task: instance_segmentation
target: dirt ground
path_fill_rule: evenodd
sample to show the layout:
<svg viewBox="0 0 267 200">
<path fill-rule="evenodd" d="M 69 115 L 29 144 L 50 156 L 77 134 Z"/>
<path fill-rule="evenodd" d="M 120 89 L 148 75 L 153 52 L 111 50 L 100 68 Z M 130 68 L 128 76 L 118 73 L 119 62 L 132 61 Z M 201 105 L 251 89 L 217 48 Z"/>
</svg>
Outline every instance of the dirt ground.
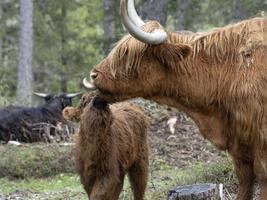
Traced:
<svg viewBox="0 0 267 200">
<path fill-rule="evenodd" d="M 166 119 L 160 121 L 156 121 L 151 125 L 150 134 L 151 153 L 151 157 L 155 159 L 164 159 L 164 161 L 173 166 L 177 166 L 179 168 L 185 168 L 191 165 L 198 163 L 210 163 L 216 161 L 220 158 L 225 156 L 226 154 L 218 150 L 208 141 L 203 138 L 195 124 L 191 120 L 181 113 L 172 113 L 171 116 Z M 171 133 L 170 126 L 167 121 L 173 121 L 176 119 L 177 121 L 173 124 L 174 128 L 174 132 Z"/>
<path fill-rule="evenodd" d="M 146 113 L 151 119 L 150 134 L 151 158 L 157 159 L 161 159 L 173 166 L 181 168 L 185 168 L 196 163 L 208 163 L 213 162 L 226 155 L 225 153 L 218 150 L 207 140 L 202 137 L 197 127 L 193 121 L 183 113 L 176 109 L 165 106 L 159 105 L 153 102 L 149 101 L 144 101 L 141 99 L 136 99 L 132 101 L 140 106 L 141 106 Z M 173 127 L 173 133 L 171 129 L 172 129 Z"/>
</svg>

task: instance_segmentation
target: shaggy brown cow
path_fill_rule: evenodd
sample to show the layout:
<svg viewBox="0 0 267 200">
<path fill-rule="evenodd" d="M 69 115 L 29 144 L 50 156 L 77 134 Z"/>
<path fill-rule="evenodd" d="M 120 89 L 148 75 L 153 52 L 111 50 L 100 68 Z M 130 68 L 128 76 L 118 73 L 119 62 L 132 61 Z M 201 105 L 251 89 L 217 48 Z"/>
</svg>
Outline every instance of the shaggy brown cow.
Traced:
<svg viewBox="0 0 267 200">
<path fill-rule="evenodd" d="M 139 107 L 126 103 L 116 104 L 109 107 L 106 101 L 97 96 L 88 104 L 91 98 L 91 94 L 83 96 L 81 104 L 86 107 L 67 109 L 64 116 L 70 119 L 77 119 L 80 111 L 82 115 L 80 119 L 80 129 L 75 148 L 76 156 L 75 154 L 77 170 L 80 176 L 81 180 L 90 200 L 114 200 L 118 199 L 123 186 L 125 174 L 128 173 L 135 200 L 142 200 L 144 196 L 148 175 L 148 146 L 147 137 L 148 119 Z M 77 112 L 71 112 L 76 110 Z"/>
<path fill-rule="evenodd" d="M 91 73 L 92 84 L 84 80 L 84 85 L 90 88 L 98 88 L 103 97 L 110 101 L 118 101 L 136 97 L 142 97 L 154 100 L 162 104 L 166 104 L 180 109 L 187 113 L 197 123 L 203 136 L 208 139 L 220 149 L 228 151 L 233 159 L 239 182 L 238 200 L 252 199 L 254 182 L 255 178 L 260 182 L 261 190 L 261 199 L 267 199 L 267 18 L 253 18 L 206 33 L 186 34 L 182 33 L 166 32 L 158 22 L 152 21 L 145 23 L 137 16 L 133 4 L 133 0 L 128 0 L 128 12 L 125 0 L 121 0 L 121 12 L 124 24 L 131 34 L 124 37 L 104 60 L 93 69 Z"/>
</svg>

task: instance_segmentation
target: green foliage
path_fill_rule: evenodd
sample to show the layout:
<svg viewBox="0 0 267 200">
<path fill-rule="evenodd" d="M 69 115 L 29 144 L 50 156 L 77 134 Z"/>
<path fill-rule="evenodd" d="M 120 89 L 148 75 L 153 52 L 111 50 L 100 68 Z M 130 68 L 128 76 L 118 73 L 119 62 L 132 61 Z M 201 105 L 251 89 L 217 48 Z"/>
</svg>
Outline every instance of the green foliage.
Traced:
<svg viewBox="0 0 267 200">
<path fill-rule="evenodd" d="M 76 0 L 72 1 L 66 0 L 33 0 L 34 4 L 34 46 L 33 59 L 34 81 L 34 90 L 42 92 L 57 92 L 65 89 L 72 92 L 81 90 L 81 81 L 83 77 L 87 76 L 90 69 L 104 57 L 104 47 L 105 37 L 103 29 L 103 1 L 95 0 Z M 184 29 L 194 31 L 202 31 L 227 24 L 245 18 L 249 18 L 255 16 L 262 11 L 267 11 L 267 5 L 266 0 L 205 0 L 201 1 L 195 0 L 170 0 L 168 4 L 168 29 L 172 30 Z M 6 0 L 0 2 L 0 23 L 1 27 L 0 34 L 0 75 L 1 85 L 4 86 L 4 98 L 10 100 L 15 96 L 17 74 L 18 54 L 19 9 L 19 1 L 15 0 Z M 118 13 L 119 7 L 119 1 L 115 1 L 118 5 L 114 11 L 116 13 L 116 38 L 120 38 L 125 33 Z M 136 0 L 136 4 L 139 12 L 144 0 Z M 181 12 L 184 13 L 184 19 L 180 18 Z M 184 7 L 185 2 L 189 5 Z"/>
<path fill-rule="evenodd" d="M 36 16 L 35 31 L 35 51 L 34 55 L 36 78 L 37 83 L 36 90 L 44 90 L 61 91 L 61 87 L 60 82 L 63 75 L 68 81 L 68 87 L 70 91 L 79 90 L 81 79 L 86 76 L 92 66 L 96 64 L 102 57 L 101 42 L 103 32 L 101 28 L 101 18 L 102 20 L 101 5 L 102 5 L 100 1 L 68 1 L 62 0 L 58 1 L 46 1 L 45 8 L 39 7 L 37 2 L 35 16 Z M 63 11 L 65 8 L 65 14 Z"/>
<path fill-rule="evenodd" d="M 66 80 L 67 88 L 70 92 L 79 91 L 82 78 L 88 75 L 89 70 L 103 57 L 102 45 L 103 38 L 102 19 L 103 15 L 102 2 L 97 0 L 87 1 L 89 0 L 81 0 L 71 1 L 63 0 L 51 1 L 35 0 L 34 3 L 34 47 L 33 54 L 34 86 L 34 90 L 42 92 L 58 92 L 63 90 L 62 80 Z M 4 95 L 8 97 L 14 97 L 16 88 L 18 57 L 18 34 L 19 22 L 18 13 L 19 1 L 11 0 L 0 2 L 0 14 L 2 12 L 0 23 L 2 27 L 0 31 L 0 79 L 4 85 L 8 85 L 8 90 Z"/>
<path fill-rule="evenodd" d="M 262 11 L 267 11 L 267 2 L 264 0 L 205 0 L 201 1 L 195 0 L 190 0 L 186 1 L 180 0 L 170 0 L 169 7 L 169 24 L 172 30 L 177 30 L 180 26 L 182 22 L 180 20 L 177 16 L 177 12 L 180 12 L 183 7 L 184 2 L 188 2 L 189 5 L 185 11 L 185 28 L 186 30 L 197 31 L 205 31 L 211 28 L 224 26 L 224 25 L 247 18 L 251 18 L 256 16 Z"/>
<path fill-rule="evenodd" d="M 12 100 L 9 96 L 8 94 L 9 88 L 7 84 L 3 84 L 3 80 L 1 79 L 0 79 L 0 107 L 6 106 L 6 105 L 10 104 L 10 103 Z"/>
<path fill-rule="evenodd" d="M 3 99 L 8 100 L 12 96 L 14 96 L 16 87 L 16 69 L 17 65 L 18 47 L 18 29 L 19 25 L 17 17 L 18 7 L 18 1 L 14 0 L 10 0 L 6 1 L 0 1 L 0 23 L 1 27 L 0 34 L 0 90 L 1 96 L 0 105 L 3 105 Z"/>
</svg>

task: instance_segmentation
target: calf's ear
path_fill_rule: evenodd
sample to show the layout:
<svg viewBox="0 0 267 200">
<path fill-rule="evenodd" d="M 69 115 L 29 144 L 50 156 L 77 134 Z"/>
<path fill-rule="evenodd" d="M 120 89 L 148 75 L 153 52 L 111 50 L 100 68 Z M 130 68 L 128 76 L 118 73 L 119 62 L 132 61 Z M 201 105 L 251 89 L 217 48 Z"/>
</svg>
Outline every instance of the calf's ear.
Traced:
<svg viewBox="0 0 267 200">
<path fill-rule="evenodd" d="M 108 103 L 103 99 L 98 96 L 97 96 L 93 98 L 92 103 L 94 107 L 100 110 L 104 110 L 108 105 Z"/>
<path fill-rule="evenodd" d="M 165 66 L 166 66 L 171 69 L 176 70 L 181 66 L 179 66 L 179 62 L 180 62 L 189 56 L 192 51 L 192 49 L 189 45 L 179 44 L 164 43 L 159 45 L 153 46 L 151 46 L 150 51 L 152 55 L 153 56 L 160 62 Z"/>
</svg>

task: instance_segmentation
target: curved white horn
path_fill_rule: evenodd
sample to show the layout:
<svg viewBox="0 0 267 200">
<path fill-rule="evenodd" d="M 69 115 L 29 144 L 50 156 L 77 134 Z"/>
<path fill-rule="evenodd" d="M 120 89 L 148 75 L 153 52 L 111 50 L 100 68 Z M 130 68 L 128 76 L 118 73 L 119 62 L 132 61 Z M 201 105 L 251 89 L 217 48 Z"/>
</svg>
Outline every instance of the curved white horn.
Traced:
<svg viewBox="0 0 267 200">
<path fill-rule="evenodd" d="M 32 93 L 37 96 L 43 98 L 45 98 L 50 95 L 45 93 L 40 93 L 34 92 Z"/>
<path fill-rule="evenodd" d="M 145 23 L 138 15 L 136 9 L 135 10 L 134 0 L 128 0 L 128 11 L 129 17 L 134 24 L 139 27 L 143 26 Z"/>
<path fill-rule="evenodd" d="M 79 92 L 77 93 L 72 93 L 66 94 L 66 97 L 71 98 L 73 98 L 81 95 L 83 93 Z"/>
<path fill-rule="evenodd" d="M 96 90 L 96 87 L 92 84 L 87 81 L 87 78 L 84 78 L 83 80 L 83 84 L 85 88 L 92 90 Z"/>
<path fill-rule="evenodd" d="M 120 12 L 122 16 L 123 22 L 124 25 L 132 36 L 144 43 L 155 45 L 160 44 L 166 41 L 167 37 L 167 33 L 165 31 L 157 29 L 154 32 L 150 33 L 143 31 L 133 23 L 128 16 L 126 3 L 125 0 L 121 0 L 121 3 Z"/>
</svg>

